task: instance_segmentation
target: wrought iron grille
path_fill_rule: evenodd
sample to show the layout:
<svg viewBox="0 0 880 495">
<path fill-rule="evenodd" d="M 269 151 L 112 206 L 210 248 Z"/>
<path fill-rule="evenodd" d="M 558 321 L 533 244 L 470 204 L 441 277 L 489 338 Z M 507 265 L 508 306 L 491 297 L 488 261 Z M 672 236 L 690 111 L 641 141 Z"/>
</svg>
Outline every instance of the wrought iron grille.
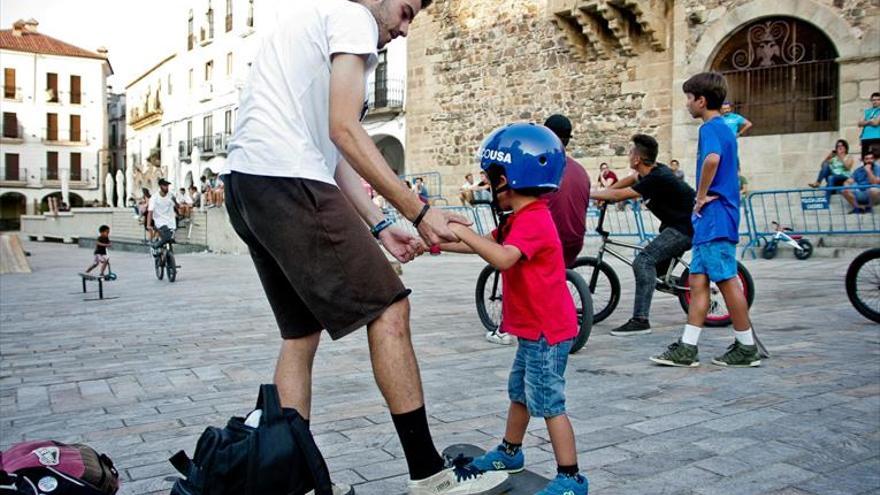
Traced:
<svg viewBox="0 0 880 495">
<path fill-rule="evenodd" d="M 734 111 L 743 115 L 755 125 L 748 134 L 761 135 L 829 131 L 838 130 L 838 86 L 839 74 L 836 49 L 826 35 L 810 24 L 789 18 L 770 18 L 757 21 L 740 29 L 721 47 L 713 63 L 713 68 L 725 75 L 729 86 L 728 99 L 733 103 Z"/>
</svg>

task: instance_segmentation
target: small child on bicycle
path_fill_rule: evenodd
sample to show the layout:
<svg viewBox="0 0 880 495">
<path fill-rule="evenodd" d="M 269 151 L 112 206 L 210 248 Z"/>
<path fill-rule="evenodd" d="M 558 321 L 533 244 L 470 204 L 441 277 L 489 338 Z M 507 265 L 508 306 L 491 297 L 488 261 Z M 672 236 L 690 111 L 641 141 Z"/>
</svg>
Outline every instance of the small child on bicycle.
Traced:
<svg viewBox="0 0 880 495">
<path fill-rule="evenodd" d="M 96 241 L 96 246 L 94 252 L 94 258 L 93 263 L 90 267 L 86 269 L 84 273 L 89 274 L 92 270 L 100 265 L 99 276 L 103 277 L 105 271 L 109 265 L 109 257 L 107 253 L 107 249 L 112 244 L 109 239 L 110 227 L 106 225 L 101 225 L 99 228 L 99 235 Z"/>
<path fill-rule="evenodd" d="M 574 432 L 565 409 L 565 371 L 568 355 L 578 331 L 578 324 L 573 301 L 568 291 L 561 243 L 546 201 L 539 196 L 558 189 L 566 161 L 564 149 L 558 137 L 543 125 L 517 123 L 496 129 L 484 142 L 480 150 L 481 167 L 488 175 L 497 209 L 511 212 L 489 236 L 481 237 L 465 225 L 449 224 L 461 242 L 441 244 L 441 250 L 463 253 L 475 253 L 501 271 L 504 302 L 502 309 L 502 329 L 517 337 L 518 347 L 508 382 L 510 402 L 506 431 L 501 445 L 472 461 L 472 466 L 483 471 L 501 471 L 515 473 L 523 470 L 525 461 L 522 445 L 530 417 L 543 417 L 546 422 L 557 463 L 557 476 L 541 491 L 540 495 L 588 495 L 588 480 L 578 469 Z"/>
</svg>

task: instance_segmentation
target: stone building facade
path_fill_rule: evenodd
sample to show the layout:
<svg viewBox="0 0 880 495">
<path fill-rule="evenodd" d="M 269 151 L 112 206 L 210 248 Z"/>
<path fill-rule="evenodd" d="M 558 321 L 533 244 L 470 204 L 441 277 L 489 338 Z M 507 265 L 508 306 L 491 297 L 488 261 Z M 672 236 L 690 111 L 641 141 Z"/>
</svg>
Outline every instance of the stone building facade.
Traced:
<svg viewBox="0 0 880 495">
<path fill-rule="evenodd" d="M 595 176 L 600 162 L 609 162 L 616 169 L 626 168 L 629 137 L 638 131 L 654 135 L 661 144 L 660 161 L 677 158 L 693 183 L 698 123 L 687 114 L 681 85 L 690 75 L 706 70 L 721 70 L 729 79 L 734 108 L 755 123 L 754 131 L 740 138 L 741 162 L 753 189 L 800 187 L 813 179 L 820 163 L 839 136 L 848 139 L 858 151 L 858 121 L 871 93 L 880 90 L 880 2 L 873 0 L 515 0 L 438 0 L 415 20 L 409 35 L 407 130 L 407 161 L 412 172 L 436 170 L 443 174 L 445 196 L 452 199 L 464 173 L 476 169 L 475 152 L 484 135 L 499 125 L 517 120 L 541 121 L 554 112 L 567 113 L 576 127 L 569 151 Z"/>
</svg>

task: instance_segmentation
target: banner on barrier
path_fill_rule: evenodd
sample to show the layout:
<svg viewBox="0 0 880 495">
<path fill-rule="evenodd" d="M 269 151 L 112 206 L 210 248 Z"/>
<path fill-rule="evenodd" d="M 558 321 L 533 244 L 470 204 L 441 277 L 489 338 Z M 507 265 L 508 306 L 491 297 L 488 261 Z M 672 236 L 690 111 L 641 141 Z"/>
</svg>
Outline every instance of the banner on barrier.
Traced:
<svg viewBox="0 0 880 495">
<path fill-rule="evenodd" d="M 802 197 L 801 202 L 802 210 L 806 211 L 815 210 L 829 210 L 829 202 L 827 196 L 815 196 L 813 197 Z"/>
</svg>

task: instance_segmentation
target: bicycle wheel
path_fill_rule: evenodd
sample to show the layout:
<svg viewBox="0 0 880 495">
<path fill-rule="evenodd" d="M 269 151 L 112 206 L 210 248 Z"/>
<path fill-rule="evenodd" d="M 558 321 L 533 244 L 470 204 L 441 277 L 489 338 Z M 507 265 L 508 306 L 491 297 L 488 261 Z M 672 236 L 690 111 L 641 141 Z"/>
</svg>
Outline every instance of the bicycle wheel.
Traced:
<svg viewBox="0 0 880 495">
<path fill-rule="evenodd" d="M 775 258 L 777 254 L 778 250 L 778 245 L 776 241 L 771 241 L 764 245 L 761 253 L 763 258 L 769 260 Z"/>
<path fill-rule="evenodd" d="M 806 239 L 799 239 L 797 242 L 801 249 L 799 250 L 795 250 L 795 257 L 800 260 L 805 260 L 811 257 L 813 253 L 813 247 L 810 241 Z"/>
<path fill-rule="evenodd" d="M 569 353 L 572 354 L 580 350 L 587 342 L 591 333 L 593 321 L 593 313 L 592 300 L 587 283 L 578 273 L 570 269 L 566 271 L 566 279 L 569 292 L 572 296 L 577 314 L 579 327 L 577 336 Z"/>
<path fill-rule="evenodd" d="M 481 322 L 487 331 L 496 331 L 501 322 L 502 298 L 502 288 L 500 272 L 490 265 L 487 265 L 480 273 L 477 280 L 475 293 L 477 312 Z"/>
<path fill-rule="evenodd" d="M 880 248 L 874 248 L 862 253 L 852 261 L 847 271 L 845 281 L 847 295 L 851 303 L 860 314 L 875 322 L 880 323 Z"/>
<path fill-rule="evenodd" d="M 177 270 L 176 261 L 172 252 L 170 250 L 166 253 L 166 257 L 165 264 L 168 277 L 168 281 L 172 283 L 176 281 Z"/>
<path fill-rule="evenodd" d="M 593 324 L 599 323 L 612 314 L 619 302 L 621 292 L 619 279 L 611 266 L 604 262 L 598 263 L 598 259 L 591 257 L 578 257 L 571 269 L 578 273 L 588 285 L 592 297 L 593 315 Z M 595 285 L 592 285 L 592 278 L 598 267 Z"/>
<path fill-rule="evenodd" d="M 704 323 L 706 327 L 718 327 L 730 325 L 731 321 L 730 315 L 723 297 L 720 290 L 714 282 L 710 282 L 710 301 L 709 310 Z M 754 300 L 755 288 L 753 280 L 749 272 L 742 263 L 737 262 L 737 276 L 747 301 L 748 307 L 752 306 Z M 681 276 L 681 285 L 687 289 L 679 293 L 679 301 L 681 306 L 685 313 L 688 313 L 690 304 L 691 294 L 689 287 L 689 269 L 685 269 Z"/>
<path fill-rule="evenodd" d="M 161 252 L 158 256 L 154 256 L 155 269 L 155 273 L 158 280 L 162 280 L 164 276 L 164 269 L 163 256 Z"/>
</svg>

